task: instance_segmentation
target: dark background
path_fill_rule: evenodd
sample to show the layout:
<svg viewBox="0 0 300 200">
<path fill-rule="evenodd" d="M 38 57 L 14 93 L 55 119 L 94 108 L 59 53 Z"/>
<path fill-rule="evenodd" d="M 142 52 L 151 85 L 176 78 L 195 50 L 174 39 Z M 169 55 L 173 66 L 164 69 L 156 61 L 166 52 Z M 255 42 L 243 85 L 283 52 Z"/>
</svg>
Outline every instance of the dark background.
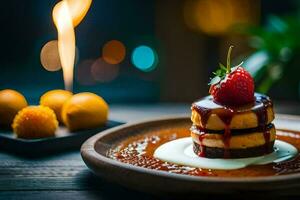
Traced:
<svg viewBox="0 0 300 200">
<path fill-rule="evenodd" d="M 186 0 L 94 0 L 86 17 L 76 29 L 76 44 L 79 51 L 78 64 L 87 59 L 95 59 L 101 55 L 101 48 L 107 41 L 115 39 L 123 42 L 126 47 L 126 58 L 120 65 L 120 72 L 117 78 L 109 82 L 85 85 L 78 82 L 76 78 L 76 65 L 75 70 L 74 92 L 87 91 L 95 92 L 101 95 L 110 103 L 142 103 L 166 101 L 171 102 L 190 102 L 208 93 L 208 83 L 211 72 L 217 68 L 219 61 L 224 62 L 228 46 L 233 43 L 236 47 L 232 56 L 243 55 L 251 51 L 246 37 L 228 33 L 223 33 L 215 35 L 193 30 L 186 25 L 183 12 Z M 39 96 L 49 89 L 63 88 L 62 71 L 49 72 L 44 69 L 40 62 L 40 50 L 46 42 L 57 38 L 56 30 L 52 20 L 51 14 L 53 7 L 58 1 L 50 0 L 12 0 L 2 2 L 0 15 L 1 23 L 0 36 L 1 40 L 0 57 L 0 89 L 9 88 L 15 89 L 23 93 L 30 102 L 37 103 Z M 264 25 L 266 17 L 270 14 L 283 15 L 295 12 L 297 8 L 295 1 L 289 0 L 282 1 L 266 0 L 250 0 L 257 18 L 255 23 Z M 146 45 L 156 50 L 158 57 L 158 63 L 156 68 L 149 72 L 143 72 L 133 66 L 130 59 L 133 49 L 140 45 Z M 298 101 L 298 94 L 285 98 L 282 91 L 272 91 L 274 98 L 294 101 Z M 298 87 L 297 84 L 290 87 Z"/>
</svg>

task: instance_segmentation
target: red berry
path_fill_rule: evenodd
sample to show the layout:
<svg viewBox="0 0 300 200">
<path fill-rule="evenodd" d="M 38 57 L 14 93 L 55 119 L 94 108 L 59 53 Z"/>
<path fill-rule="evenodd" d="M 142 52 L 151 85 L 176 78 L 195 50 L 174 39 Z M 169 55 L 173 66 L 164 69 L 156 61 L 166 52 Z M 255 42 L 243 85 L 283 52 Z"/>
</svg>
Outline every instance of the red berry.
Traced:
<svg viewBox="0 0 300 200">
<path fill-rule="evenodd" d="M 240 67 L 238 67 L 238 68 L 231 72 L 227 74 L 226 75 L 223 80 L 222 80 L 216 84 L 212 85 L 211 84 L 210 93 L 213 97 L 214 101 L 223 105 L 236 106 L 242 105 L 250 103 L 254 101 L 254 81 L 251 75 L 244 68 Z"/>
</svg>

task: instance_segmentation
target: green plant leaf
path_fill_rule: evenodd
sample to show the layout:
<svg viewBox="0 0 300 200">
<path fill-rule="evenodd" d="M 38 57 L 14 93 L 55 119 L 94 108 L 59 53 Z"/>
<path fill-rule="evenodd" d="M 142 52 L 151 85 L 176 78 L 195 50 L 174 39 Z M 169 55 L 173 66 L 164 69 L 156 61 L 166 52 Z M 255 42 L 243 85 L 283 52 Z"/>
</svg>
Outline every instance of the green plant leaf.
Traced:
<svg viewBox="0 0 300 200">
<path fill-rule="evenodd" d="M 288 28 L 286 22 L 277 16 L 271 15 L 268 18 L 268 24 L 270 31 L 272 31 L 282 33 L 286 32 L 287 28 Z"/>
<path fill-rule="evenodd" d="M 268 55 L 267 51 L 257 51 L 248 57 L 245 61 L 243 65 L 248 72 L 256 79 L 262 74 L 260 74 L 263 70 L 263 68 L 266 68 L 271 59 L 269 53 Z"/>
</svg>

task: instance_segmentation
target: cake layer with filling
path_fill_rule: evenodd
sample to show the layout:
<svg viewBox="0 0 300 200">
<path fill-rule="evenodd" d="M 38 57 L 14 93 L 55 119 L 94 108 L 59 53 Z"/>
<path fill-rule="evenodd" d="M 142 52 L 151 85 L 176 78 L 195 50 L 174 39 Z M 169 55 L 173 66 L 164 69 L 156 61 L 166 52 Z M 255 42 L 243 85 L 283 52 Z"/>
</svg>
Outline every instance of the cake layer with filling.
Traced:
<svg viewBox="0 0 300 200">
<path fill-rule="evenodd" d="M 276 135 L 276 131 L 274 125 L 270 124 L 263 129 L 259 128 L 255 129 L 249 129 L 249 132 L 245 132 L 245 130 L 241 130 L 242 133 L 238 134 L 239 130 L 234 130 L 234 134 L 232 134 L 232 130 L 230 133 L 223 131 L 223 134 L 218 131 L 215 132 L 211 130 L 207 131 L 198 129 L 193 126 L 191 129 L 191 135 L 195 143 L 208 147 L 222 148 L 231 149 L 245 149 L 258 146 L 264 145 L 269 142 L 274 142 Z"/>
<path fill-rule="evenodd" d="M 248 134 L 254 132 L 262 132 L 268 130 L 269 130 L 274 127 L 274 124 L 272 123 L 269 124 L 262 127 L 251 128 L 245 129 L 230 129 L 230 134 L 233 135 L 239 135 Z M 214 130 L 206 129 L 199 127 L 195 125 L 192 125 L 190 129 L 192 132 L 200 134 L 206 133 L 209 134 L 224 134 L 225 130 Z"/>
<path fill-rule="evenodd" d="M 214 130 L 235 129 L 246 129 L 258 127 L 262 127 L 266 125 L 271 123 L 274 119 L 274 114 L 272 100 L 271 102 L 270 98 L 264 95 L 256 93 L 255 96 L 255 103 L 239 107 L 226 107 L 218 104 L 214 102 L 212 96 L 208 96 L 192 104 L 192 114 L 191 119 L 194 125 L 196 125 L 202 128 Z"/>
</svg>

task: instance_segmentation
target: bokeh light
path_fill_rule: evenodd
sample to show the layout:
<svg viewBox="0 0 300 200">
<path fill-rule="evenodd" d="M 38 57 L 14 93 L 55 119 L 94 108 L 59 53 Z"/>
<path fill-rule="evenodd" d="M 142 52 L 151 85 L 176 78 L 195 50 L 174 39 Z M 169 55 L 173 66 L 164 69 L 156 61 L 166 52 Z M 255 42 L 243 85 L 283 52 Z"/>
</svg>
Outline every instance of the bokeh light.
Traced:
<svg viewBox="0 0 300 200">
<path fill-rule="evenodd" d="M 58 50 L 58 42 L 57 40 L 53 40 L 48 42 L 42 47 L 40 55 L 40 60 L 42 65 L 46 70 L 51 71 L 57 71 L 61 69 L 61 64 L 59 55 Z"/>
<path fill-rule="evenodd" d="M 147 46 L 143 45 L 134 49 L 132 55 L 132 63 L 139 69 L 145 72 L 148 72 L 153 70 L 156 66 L 158 62 L 158 59 L 155 51 L 151 48 Z"/>
<path fill-rule="evenodd" d="M 126 54 L 126 50 L 125 45 L 121 42 L 117 40 L 112 40 L 108 42 L 103 46 L 102 52 L 102 56 L 103 60 L 110 64 L 117 64 L 121 63 L 124 59 Z"/>
<path fill-rule="evenodd" d="M 186 24 L 192 29 L 198 31 L 203 32 L 209 35 L 219 35 L 226 34 L 234 25 L 246 23 L 256 23 L 259 18 L 259 0 L 187 0 L 184 9 L 184 16 Z"/>
<path fill-rule="evenodd" d="M 96 60 L 91 59 L 90 59 L 80 62 L 76 67 L 76 79 L 80 84 L 85 85 L 92 85 L 96 84 L 96 82 L 93 77 L 91 73 L 91 68 L 95 61 Z"/>
<path fill-rule="evenodd" d="M 118 76 L 119 72 L 119 65 L 116 65 L 110 64 L 106 62 L 101 58 L 98 58 L 93 64 L 91 67 L 91 74 L 93 78 L 97 81 L 102 82 L 109 82 L 113 80 Z"/>
</svg>

